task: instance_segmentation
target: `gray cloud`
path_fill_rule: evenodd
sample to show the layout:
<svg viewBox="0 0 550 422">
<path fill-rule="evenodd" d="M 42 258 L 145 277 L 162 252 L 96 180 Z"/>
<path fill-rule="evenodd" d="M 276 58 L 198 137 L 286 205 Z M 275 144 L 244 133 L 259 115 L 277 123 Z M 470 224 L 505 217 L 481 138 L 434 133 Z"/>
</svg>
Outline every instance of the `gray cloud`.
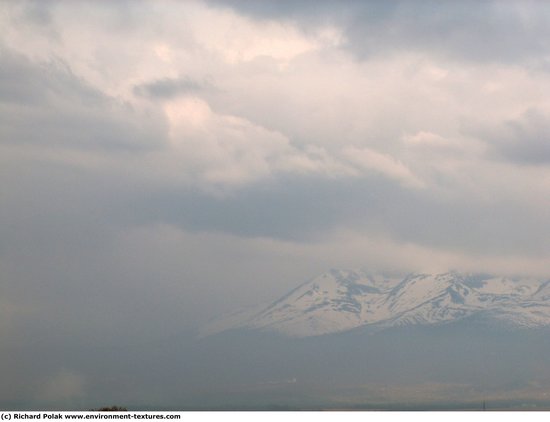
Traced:
<svg viewBox="0 0 550 422">
<path fill-rule="evenodd" d="M 160 144 L 165 136 L 164 118 L 158 115 L 142 119 L 129 107 L 95 89 L 74 74 L 68 65 L 61 60 L 57 60 L 46 63 L 34 63 L 22 55 L 3 49 L 0 53 L 0 100 L 3 111 L 0 118 L 1 142 L 15 144 L 31 143 L 50 147 L 54 145 L 75 148 L 140 149 L 153 147 Z"/>
<path fill-rule="evenodd" d="M 333 20 L 352 17 L 359 10 L 366 10 L 373 19 L 382 19 L 389 16 L 398 6 L 399 2 L 394 2 L 360 1 L 354 0 L 342 2 L 340 6 L 329 0 L 324 0 L 316 1 L 312 0 L 292 1 L 285 0 L 276 2 L 272 2 L 268 0 L 262 0 L 255 2 L 250 2 L 235 0 L 213 0 L 207 2 L 212 4 L 231 8 L 245 14 L 262 19 L 292 19 L 299 21 L 311 19 L 313 21 L 321 21 L 324 19 Z"/>
<path fill-rule="evenodd" d="M 526 5 L 524 11 L 528 17 L 522 17 L 516 4 L 501 2 L 475 2 L 445 3 L 430 1 L 417 3 L 403 2 L 396 7 L 388 20 L 379 22 L 374 27 L 362 24 L 360 16 L 350 27 L 349 34 L 353 49 L 367 58 L 372 51 L 376 52 L 381 46 L 383 50 L 408 50 L 433 51 L 442 56 L 478 61 L 497 61 L 510 62 L 536 57 L 548 49 L 540 37 L 546 31 L 544 20 L 550 9 L 540 3 Z"/>
<path fill-rule="evenodd" d="M 483 124 L 479 124 L 474 128 L 465 128 L 465 131 L 486 141 L 489 147 L 490 154 L 494 157 L 502 159 L 522 165 L 546 165 L 550 163 L 550 126 L 547 115 L 536 109 L 530 109 L 524 113 L 518 119 L 511 119 L 503 122 L 499 125 L 492 127 L 487 127 Z"/>
<path fill-rule="evenodd" d="M 172 191 L 155 191 L 152 197 L 144 196 L 133 207 L 136 224 L 164 223 L 174 225 L 191 232 L 213 231 L 243 237 L 262 237 L 294 242 L 316 243 L 338 230 L 358 231 L 365 233 L 386 233 L 398 242 L 408 242 L 440 250 L 463 251 L 472 254 L 492 253 L 501 255 L 518 254 L 550 254 L 549 232 L 544 216 L 535 211 L 531 212 L 513 199 L 500 199 L 492 201 L 475 201 L 460 197 L 453 200 L 442 200 L 432 192 L 408 190 L 381 177 L 372 177 L 353 180 L 322 181 L 311 178 L 296 178 L 288 177 L 270 183 L 250 186 L 228 197 L 218 198 L 206 195 Z"/>
<path fill-rule="evenodd" d="M 546 22 L 550 12 L 550 6 L 542 2 L 518 2 L 478 1 L 442 2 L 434 0 L 419 2 L 402 1 L 390 2 L 371 1 L 319 2 L 308 1 L 250 2 L 216 0 L 211 3 L 232 8 L 237 11 L 257 18 L 290 20 L 305 26 L 331 24 L 341 27 L 348 41 L 345 45 L 362 60 L 374 56 L 411 51 L 425 52 L 460 60 L 477 61 L 514 62 L 518 60 L 537 60 L 548 53 L 548 47 L 544 40 L 549 34 Z"/>
<path fill-rule="evenodd" d="M 25 11 L 24 16 L 31 22 L 37 25 L 42 26 L 48 26 L 52 23 L 53 19 L 47 2 L 33 1 L 35 2 L 30 2 L 26 10 Z"/>
<path fill-rule="evenodd" d="M 37 65 L 27 58 L 4 47 L 0 52 L 0 59 L 2 64 L 0 72 L 0 98 L 3 104 L 40 105 L 48 105 L 48 102 L 60 95 L 67 98 L 71 98 L 77 101 L 91 104 L 104 105 L 104 95 L 88 87 L 74 76 L 66 65 L 60 61 Z"/>
<path fill-rule="evenodd" d="M 188 77 L 181 77 L 179 78 L 165 78 L 142 84 L 135 86 L 133 91 L 136 95 L 153 99 L 171 99 L 182 95 L 199 93 L 208 90 L 214 89 L 212 84 L 210 82 L 206 81 L 199 82 Z"/>
</svg>

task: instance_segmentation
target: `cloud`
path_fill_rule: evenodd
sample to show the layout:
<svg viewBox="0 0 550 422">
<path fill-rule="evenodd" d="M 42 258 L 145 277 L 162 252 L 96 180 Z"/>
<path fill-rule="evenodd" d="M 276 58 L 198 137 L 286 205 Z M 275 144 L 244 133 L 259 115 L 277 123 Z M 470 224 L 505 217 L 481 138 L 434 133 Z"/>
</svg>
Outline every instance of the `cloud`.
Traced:
<svg viewBox="0 0 550 422">
<path fill-rule="evenodd" d="M 323 178 L 362 177 L 372 171 L 398 181 L 418 186 L 418 182 L 404 165 L 388 156 L 365 149 L 359 155 L 348 149 L 332 151 L 314 144 L 297 145 L 281 132 L 270 130 L 244 118 L 214 111 L 204 99 L 191 95 L 181 98 L 165 98 L 161 113 L 145 108 L 132 108 L 90 86 L 74 75 L 63 62 L 45 63 L 34 63 L 24 56 L 6 50 L 3 56 L 5 81 L 16 79 L 20 85 L 5 83 L 0 86 L 5 109 L 3 131 L 3 140 L 15 150 L 25 144 L 35 145 L 42 157 L 69 164 L 87 167 L 100 165 L 103 169 L 121 167 L 133 177 L 186 186 L 194 184 L 205 190 L 216 194 L 283 174 L 316 175 Z M 118 157 L 103 154 L 130 150 L 139 153 L 131 161 L 114 164 Z M 87 159 L 81 154 L 87 150 Z M 26 121 L 33 121 L 33 125 L 27 125 Z"/>
<path fill-rule="evenodd" d="M 136 95 L 154 99 L 171 99 L 179 96 L 198 93 L 206 89 L 214 89 L 213 85 L 208 81 L 200 82 L 187 77 L 181 77 L 179 78 L 165 78 L 146 83 L 140 84 L 135 86 L 133 91 Z"/>
<path fill-rule="evenodd" d="M 519 59 L 523 61 L 538 60 L 549 50 L 542 40 L 548 35 L 545 21 L 550 13 L 550 9 L 547 4 L 534 1 L 521 3 L 489 1 L 480 2 L 468 1 L 457 3 L 443 3 L 433 0 L 422 2 L 398 1 L 389 3 L 376 1 L 345 1 L 338 4 L 328 1 L 313 2 L 308 0 L 298 1 L 281 1 L 274 4 L 268 1 L 246 2 L 227 0 L 214 0 L 211 4 L 231 8 L 245 15 L 266 20 L 297 22 L 305 28 L 329 23 L 342 29 L 347 42 L 343 45 L 361 59 L 368 60 L 374 56 L 416 51 L 470 62 L 491 61 L 510 63 Z"/>
<path fill-rule="evenodd" d="M 182 158 L 182 164 L 188 166 L 184 171 L 191 177 L 196 177 L 198 181 L 213 185 L 228 185 L 239 184 L 266 177 L 284 156 L 293 152 L 288 140 L 281 134 L 267 130 L 244 119 L 235 116 L 219 115 L 213 112 L 207 103 L 197 98 L 189 98 L 166 104 L 166 111 L 170 124 L 170 136 L 174 152 Z"/>
<path fill-rule="evenodd" d="M 164 107 L 169 123 L 170 148 L 156 157 L 156 165 L 161 167 L 160 172 L 167 171 L 166 177 L 176 179 L 181 178 L 185 181 L 197 184 L 214 193 L 218 188 L 220 193 L 227 188 L 244 186 L 284 174 L 313 175 L 324 178 L 353 176 L 356 171 L 337 156 L 331 155 L 324 148 L 313 145 L 298 146 L 282 133 L 264 127 L 241 117 L 214 112 L 207 102 L 197 97 L 188 97 L 165 103 Z"/>
<path fill-rule="evenodd" d="M 468 233 L 465 228 L 502 203 L 514 205 L 518 194 L 530 207 L 515 218 L 526 217 L 541 200 L 522 188 L 529 184 L 531 193 L 543 191 L 542 182 L 532 182 L 532 176 L 486 161 L 483 136 L 465 131 L 459 124 L 476 120 L 498 121 L 535 100 L 536 92 L 548 84 L 547 75 L 519 67 L 499 66 L 482 61 L 469 65 L 434 54 L 429 42 L 418 42 L 428 50 L 382 54 L 365 61 L 354 60 L 335 43 L 322 40 L 321 31 L 333 27 L 336 34 L 348 34 L 355 15 L 367 14 L 385 38 L 385 23 L 394 22 L 398 34 L 413 25 L 404 18 L 415 12 L 407 5 L 348 4 L 339 14 L 330 2 L 318 5 L 281 3 L 274 7 L 260 2 L 245 18 L 226 8 L 213 8 L 199 2 L 183 6 L 173 3 L 144 5 L 145 14 L 127 4 L 132 19 L 120 27 L 120 13 L 104 5 L 92 8 L 87 25 L 77 30 L 70 18 L 81 6 L 50 9 L 50 24 L 56 26 L 63 43 L 50 42 L 45 50 L 27 34 L 8 25 L 3 29 L 13 50 L 4 49 L 2 94 L 5 111 L 2 127 L 6 153 L 27 162 L 47 161 L 63 175 L 71 167 L 78 174 L 86 170 L 91 181 L 117 180 L 121 185 L 104 197 L 130 200 L 143 205 L 133 221 L 150 221 L 154 216 L 194 229 L 227 231 L 244 235 L 305 238 L 341 226 L 379 227 L 401 240 L 464 249 L 501 246 Z M 502 151 L 521 149 L 512 155 L 544 156 L 544 144 L 525 140 L 528 126 L 543 124 L 531 116 L 510 127 L 517 139 Z M 245 209 L 264 210 L 255 201 L 262 201 L 281 211 L 282 219 L 264 209 L 273 221 L 261 228 L 261 217 L 238 221 Z M 437 5 L 431 12 L 424 6 L 417 12 L 437 27 L 445 17 Z M 480 8 L 482 13 L 508 13 L 505 8 L 489 2 Z M 96 44 L 110 31 L 118 35 L 99 52 Z M 228 208 L 229 222 L 224 225 L 214 207 Z M 267 23 L 253 19 L 261 13 L 266 20 L 293 15 L 293 19 Z M 154 14 L 167 17 L 162 30 L 151 23 Z M 330 19 L 301 22 L 307 11 Z M 506 185 L 490 174 L 496 167 L 506 174 Z M 461 6 L 448 6 L 460 9 L 459 19 L 475 19 Z M 514 221 L 507 209 L 499 211 L 501 221 Z M 185 10 L 186 26 L 171 18 Z M 366 191 L 372 200 L 368 204 L 354 198 Z M 137 29 L 144 35 L 138 46 L 131 43 Z M 459 221 L 460 233 L 445 217 L 446 213 Z M 132 199 L 120 194 L 121 186 L 131 187 Z M 484 232 L 496 234 L 503 226 L 496 224 Z M 429 230 L 423 216 L 437 226 L 439 231 Z M 279 190 L 288 183 L 294 185 L 285 196 Z M 536 241 L 532 249 L 545 250 L 547 244 Z M 525 6 L 525 23 L 532 18 L 529 6 Z M 524 246 L 521 234 L 509 235 Z M 278 48 L 287 42 L 296 49 Z M 154 197 L 160 204 L 145 204 Z M 307 204 L 302 198 L 311 198 L 314 205 Z"/>
<path fill-rule="evenodd" d="M 439 147 L 444 146 L 448 143 L 446 139 L 434 133 L 427 131 L 420 131 L 413 135 L 409 135 L 404 137 L 404 141 L 409 144 L 414 146 L 418 146 Z"/>
<path fill-rule="evenodd" d="M 548 124 L 548 118 L 546 113 L 536 108 L 531 108 L 524 112 L 517 118 L 505 120 L 499 124 L 489 126 L 485 123 L 469 129 L 470 132 L 478 136 L 488 144 L 490 153 L 493 156 L 520 165 L 546 165 L 550 164 L 550 124 Z"/>
<path fill-rule="evenodd" d="M 89 85 L 73 73 L 68 65 L 61 60 L 39 63 L 35 63 L 26 57 L 4 48 L 0 53 L 0 99 L 3 111 L 0 121 L 2 143 L 18 145 L 27 144 L 49 147 L 60 146 L 65 148 L 121 150 L 153 148 L 162 142 L 164 122 L 160 116 L 149 113 L 148 117 L 144 118 L 130 108 Z"/>
<path fill-rule="evenodd" d="M 378 172 L 392 179 L 394 179 L 408 186 L 416 188 L 425 186 L 401 161 L 397 160 L 389 155 L 380 153 L 370 149 L 366 148 L 347 147 L 343 152 L 344 156 L 351 162 L 364 170 Z"/>
</svg>

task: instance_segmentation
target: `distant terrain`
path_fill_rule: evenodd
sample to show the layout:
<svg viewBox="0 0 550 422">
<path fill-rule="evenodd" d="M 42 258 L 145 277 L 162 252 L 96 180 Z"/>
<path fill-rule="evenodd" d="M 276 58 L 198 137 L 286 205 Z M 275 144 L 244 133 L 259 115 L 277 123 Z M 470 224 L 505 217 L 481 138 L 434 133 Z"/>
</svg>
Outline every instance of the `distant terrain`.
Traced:
<svg viewBox="0 0 550 422">
<path fill-rule="evenodd" d="M 203 406 L 253 408 L 269 407 L 308 408 L 461 409 L 550 408 L 550 302 L 550 286 L 546 280 L 451 273 L 434 275 L 414 274 L 402 277 L 388 277 L 347 270 L 332 270 L 296 288 L 275 302 L 246 311 L 240 311 L 214 321 L 205 327 L 193 349 L 197 361 L 205 366 L 193 368 L 208 391 L 216 391 Z M 200 401 L 196 396 L 192 401 L 196 407 Z"/>
</svg>

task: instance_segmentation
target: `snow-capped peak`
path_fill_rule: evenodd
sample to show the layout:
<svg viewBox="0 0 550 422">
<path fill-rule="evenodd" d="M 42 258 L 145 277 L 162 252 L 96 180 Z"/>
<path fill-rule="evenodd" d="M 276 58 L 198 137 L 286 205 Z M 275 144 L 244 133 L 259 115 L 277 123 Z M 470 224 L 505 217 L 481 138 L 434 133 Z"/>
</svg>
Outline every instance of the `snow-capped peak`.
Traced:
<svg viewBox="0 0 550 422">
<path fill-rule="evenodd" d="M 344 331 L 363 326 L 387 327 L 411 324 L 439 324 L 453 321 L 479 313 L 489 319 L 513 325 L 530 327 L 550 324 L 550 282 L 531 279 L 515 279 L 485 275 L 462 274 L 457 272 L 450 272 L 442 274 L 410 274 L 405 277 L 391 277 L 359 271 L 333 269 L 299 286 L 273 303 L 250 312 L 219 320 L 205 328 L 208 334 L 234 328 L 243 328 L 275 331 L 289 336 L 304 337 Z"/>
</svg>

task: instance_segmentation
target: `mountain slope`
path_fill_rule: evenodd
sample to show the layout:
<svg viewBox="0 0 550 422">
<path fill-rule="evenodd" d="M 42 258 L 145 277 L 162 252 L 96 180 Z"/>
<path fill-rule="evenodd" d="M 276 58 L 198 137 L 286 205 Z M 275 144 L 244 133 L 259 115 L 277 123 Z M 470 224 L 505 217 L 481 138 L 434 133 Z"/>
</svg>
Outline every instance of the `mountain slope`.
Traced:
<svg viewBox="0 0 550 422">
<path fill-rule="evenodd" d="M 453 272 L 442 274 L 411 274 L 403 278 L 369 274 L 359 271 L 334 269 L 298 287 L 278 300 L 266 306 L 261 306 L 250 311 L 221 318 L 206 327 L 204 333 L 209 334 L 237 328 L 277 332 L 287 336 L 296 337 L 315 336 L 345 331 L 364 326 L 380 329 L 413 324 L 418 325 L 429 325 L 447 323 L 475 315 L 490 323 L 520 327 L 535 327 L 550 326 L 550 282 L 531 279 L 514 279 L 484 275 L 470 275 Z"/>
</svg>

